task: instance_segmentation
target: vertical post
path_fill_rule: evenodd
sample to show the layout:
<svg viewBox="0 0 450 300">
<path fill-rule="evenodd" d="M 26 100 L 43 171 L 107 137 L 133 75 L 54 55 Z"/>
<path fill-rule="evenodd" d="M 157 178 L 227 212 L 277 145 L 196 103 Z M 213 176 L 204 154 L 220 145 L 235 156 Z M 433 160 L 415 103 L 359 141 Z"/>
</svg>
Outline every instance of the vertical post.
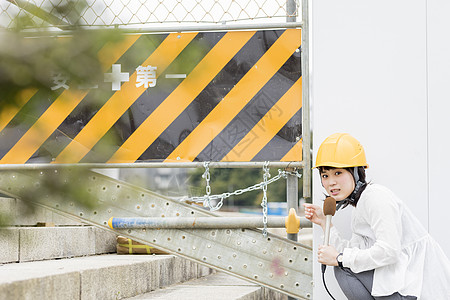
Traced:
<svg viewBox="0 0 450 300">
<path fill-rule="evenodd" d="M 289 22 L 296 22 L 297 9 L 296 4 L 297 1 L 295 0 L 287 0 L 286 3 L 286 10 L 287 16 L 286 21 Z"/>
<path fill-rule="evenodd" d="M 288 211 L 293 207 L 298 215 L 298 179 L 296 176 L 288 174 L 286 182 L 287 205 Z M 297 7 L 297 0 L 286 0 L 286 14 L 287 12 L 286 22 L 296 22 L 296 15 L 298 14 Z M 294 241 L 297 241 L 297 234 L 287 234 L 287 238 Z M 294 168 L 287 168 L 286 171 L 294 171 Z"/>
<path fill-rule="evenodd" d="M 287 176 L 286 183 L 286 191 L 287 203 L 288 213 L 291 208 L 295 209 L 297 216 L 299 211 L 298 208 L 298 178 L 297 176 L 288 174 Z M 294 241 L 298 241 L 298 235 L 297 233 L 291 234 L 293 233 L 288 233 L 287 235 L 287 239 Z M 290 296 L 288 296 L 288 300 L 294 300 L 297 299 Z M 286 171 L 292 171 L 295 169 L 291 168 L 286 168 Z"/>
<path fill-rule="evenodd" d="M 299 211 L 298 206 L 298 176 L 287 174 L 286 185 L 287 205 L 288 211 L 292 208 L 294 208 L 295 209 L 297 216 Z M 298 241 L 298 233 L 292 234 L 287 233 L 287 237 L 288 239 L 294 241 Z M 294 171 L 294 169 L 292 168 L 287 168 L 286 171 Z"/>
<path fill-rule="evenodd" d="M 311 188 L 311 167 L 312 169 L 311 160 L 311 138 L 310 101 L 309 78 L 309 10 L 308 6 L 309 0 L 302 0 L 302 32 L 301 61 L 302 83 L 302 132 L 302 136 L 303 160 L 304 164 L 303 171 L 303 197 L 306 202 L 311 202 L 312 189 Z"/>
<path fill-rule="evenodd" d="M 291 208 L 294 208 L 297 215 L 299 211 L 298 208 L 298 179 L 296 176 L 287 174 L 286 187 L 288 213 Z M 287 15 L 286 22 L 296 22 L 296 15 L 298 14 L 297 7 L 297 0 L 286 0 L 286 9 Z M 298 239 L 297 234 L 287 234 L 287 238 L 290 240 L 297 241 Z M 288 297 L 288 300 L 293 300 L 296 298 Z M 302 68 L 302 76 L 304 74 Z M 290 172 L 294 169 L 289 169 Z M 302 44 L 303 42 L 303 36 L 302 38 Z M 302 127 L 304 122 L 302 121 Z"/>
<path fill-rule="evenodd" d="M 309 72 L 309 40 L 310 35 L 309 24 L 309 0 L 302 0 L 302 32 L 301 61 L 302 83 L 302 149 L 303 171 L 303 198 L 305 202 L 312 203 L 312 169 L 312 155 L 311 151 L 312 141 L 310 105 Z"/>
</svg>

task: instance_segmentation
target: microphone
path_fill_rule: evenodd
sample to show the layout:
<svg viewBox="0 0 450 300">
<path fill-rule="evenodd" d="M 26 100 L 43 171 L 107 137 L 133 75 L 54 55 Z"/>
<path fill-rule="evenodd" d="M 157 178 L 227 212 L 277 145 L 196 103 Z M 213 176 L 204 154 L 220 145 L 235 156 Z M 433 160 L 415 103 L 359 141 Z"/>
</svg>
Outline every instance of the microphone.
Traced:
<svg viewBox="0 0 450 300">
<path fill-rule="evenodd" d="M 334 216 L 336 211 L 336 200 L 332 197 L 327 197 L 324 202 L 323 207 L 323 212 L 326 217 L 325 231 L 324 234 L 324 245 L 329 245 L 330 234 L 331 220 L 332 216 Z"/>
<path fill-rule="evenodd" d="M 336 200 L 332 197 L 327 197 L 324 202 L 323 207 L 323 212 L 326 217 L 326 220 L 324 234 L 324 245 L 328 246 L 329 244 L 330 236 L 331 220 L 333 215 L 334 217 L 336 210 Z M 324 273 L 326 268 L 326 264 L 322 264 L 322 273 Z"/>
</svg>

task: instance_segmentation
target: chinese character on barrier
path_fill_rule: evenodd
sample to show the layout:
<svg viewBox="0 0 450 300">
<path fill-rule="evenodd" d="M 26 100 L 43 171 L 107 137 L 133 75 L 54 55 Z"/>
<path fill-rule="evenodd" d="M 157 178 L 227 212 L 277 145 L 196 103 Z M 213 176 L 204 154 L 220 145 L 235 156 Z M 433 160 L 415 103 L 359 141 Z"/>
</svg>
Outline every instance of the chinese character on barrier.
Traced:
<svg viewBox="0 0 450 300">
<path fill-rule="evenodd" d="M 153 67 L 149 65 L 146 67 L 140 66 L 136 69 L 137 73 L 136 82 L 137 82 L 136 87 L 140 87 L 140 86 L 144 85 L 145 88 L 152 87 L 156 86 L 156 73 L 157 67 Z"/>
</svg>

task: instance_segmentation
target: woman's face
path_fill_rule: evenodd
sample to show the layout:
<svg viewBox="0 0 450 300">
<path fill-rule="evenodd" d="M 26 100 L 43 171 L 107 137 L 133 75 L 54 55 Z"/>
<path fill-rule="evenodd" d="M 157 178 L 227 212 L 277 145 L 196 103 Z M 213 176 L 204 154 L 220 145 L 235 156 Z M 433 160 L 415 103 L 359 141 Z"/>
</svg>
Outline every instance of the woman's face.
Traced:
<svg viewBox="0 0 450 300">
<path fill-rule="evenodd" d="M 322 169 L 321 176 L 321 181 L 323 186 L 327 192 L 329 196 L 333 197 L 336 201 L 340 201 L 346 199 L 353 191 L 355 187 L 354 179 L 352 175 L 349 171 L 345 169 L 330 169 L 328 170 Z"/>
</svg>

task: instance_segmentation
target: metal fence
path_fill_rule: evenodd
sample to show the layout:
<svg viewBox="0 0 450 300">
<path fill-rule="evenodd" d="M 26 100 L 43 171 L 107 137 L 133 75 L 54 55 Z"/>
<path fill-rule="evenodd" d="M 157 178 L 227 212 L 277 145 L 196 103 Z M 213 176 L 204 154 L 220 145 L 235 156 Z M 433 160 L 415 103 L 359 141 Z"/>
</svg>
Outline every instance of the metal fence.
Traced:
<svg viewBox="0 0 450 300">
<path fill-rule="evenodd" d="M 18 17 L 26 17 L 29 21 L 27 27 L 55 27 L 61 29 L 75 25 L 93 27 L 139 28 L 140 29 L 172 26 L 201 25 L 220 25 L 269 24 L 301 21 L 301 7 L 300 0 L 187 0 L 71 0 L 0 0 L 0 27 L 7 28 L 13 27 Z"/>
<path fill-rule="evenodd" d="M 307 0 L 160 0 L 0 0 L 0 30 L 14 28 L 17 24 L 18 20 L 25 19 L 20 28 L 54 30 L 61 33 L 69 32 L 75 26 L 91 29 L 119 28 L 127 30 L 147 32 L 164 31 L 254 29 L 301 27 L 304 32 L 308 32 L 308 13 Z M 303 168 L 304 185 L 303 190 L 305 199 L 311 196 L 310 177 L 310 145 L 308 71 L 308 34 L 303 34 L 302 39 L 302 47 L 303 107 L 303 162 L 291 163 L 289 167 Z M 116 166 L 101 164 L 97 168 L 114 167 L 133 167 L 129 165 Z M 242 163 L 237 167 L 255 167 L 254 163 Z M 7 168 L 27 168 L 32 166 L 5 166 Z M 227 163 L 227 167 L 235 167 L 231 163 Z M 45 166 L 33 166 L 41 169 Z"/>
</svg>

